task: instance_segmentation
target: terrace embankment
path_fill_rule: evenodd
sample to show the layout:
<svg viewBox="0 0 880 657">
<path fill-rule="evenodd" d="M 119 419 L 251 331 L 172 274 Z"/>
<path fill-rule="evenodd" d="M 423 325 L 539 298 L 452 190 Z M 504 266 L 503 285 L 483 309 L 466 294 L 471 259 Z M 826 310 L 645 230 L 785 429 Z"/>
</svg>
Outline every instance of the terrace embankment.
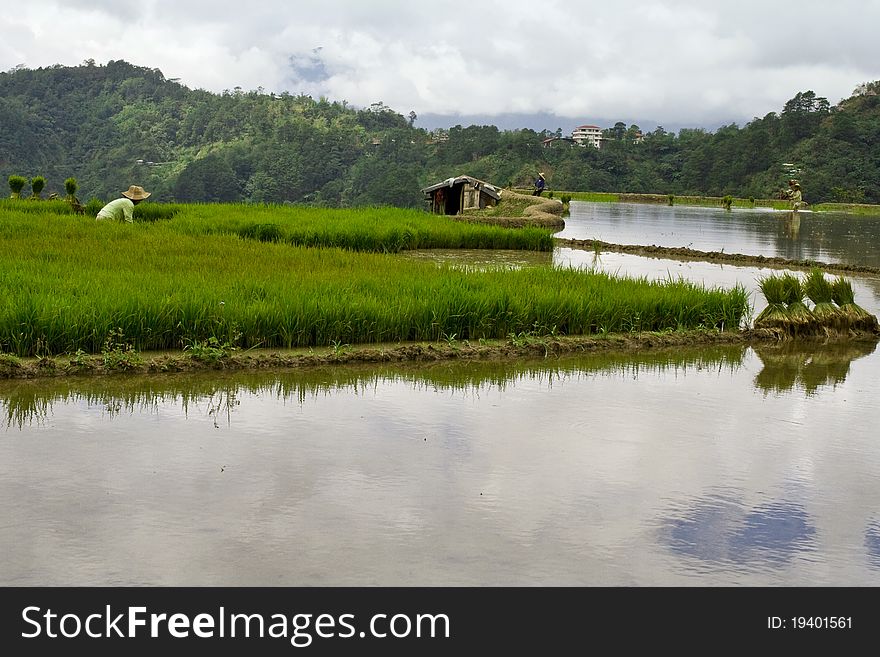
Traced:
<svg viewBox="0 0 880 657">
<path fill-rule="evenodd" d="M 555 199 L 525 195 L 509 190 L 503 190 L 501 200 L 497 206 L 481 210 L 468 212 L 452 218 L 456 220 L 469 223 L 482 223 L 506 227 L 519 228 L 528 226 L 533 227 L 551 228 L 561 230 L 566 226 L 562 216 L 565 208 L 562 202 Z"/>
<path fill-rule="evenodd" d="M 609 243 L 604 241 L 588 239 L 584 240 L 555 238 L 557 245 L 589 250 L 608 251 L 632 254 L 640 256 L 737 264 L 748 266 L 760 266 L 783 267 L 808 270 L 814 268 L 819 268 L 829 272 L 842 272 L 880 274 L 880 268 L 869 266 L 840 263 L 829 263 L 813 260 L 800 260 L 714 251 L 703 251 L 682 247 L 668 247 L 652 245 L 630 245 Z"/>
<path fill-rule="evenodd" d="M 18 359 L 7 356 L 0 360 L 0 379 L 26 379 L 71 376 L 135 375 L 192 372 L 216 370 L 283 370 L 355 364 L 521 359 L 526 358 L 544 358 L 583 353 L 610 352 L 633 352 L 682 347 L 775 345 L 786 341 L 777 331 L 763 330 L 650 332 L 593 336 L 517 336 L 504 341 L 457 341 L 406 343 L 379 345 L 350 345 L 320 349 L 231 351 L 223 357 L 203 360 L 182 352 L 170 353 L 142 354 L 136 363 L 130 362 L 122 369 L 109 365 L 102 356 L 64 356 Z M 852 332 L 846 340 L 876 343 L 880 335 Z M 816 338 L 816 342 L 825 343 L 830 340 Z"/>
</svg>

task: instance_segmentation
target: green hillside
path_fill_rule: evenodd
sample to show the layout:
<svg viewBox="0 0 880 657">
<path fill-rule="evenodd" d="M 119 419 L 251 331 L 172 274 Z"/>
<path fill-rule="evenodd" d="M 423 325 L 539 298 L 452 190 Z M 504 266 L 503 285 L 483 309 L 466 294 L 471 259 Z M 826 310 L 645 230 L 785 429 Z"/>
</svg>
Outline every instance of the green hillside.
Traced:
<svg viewBox="0 0 880 657">
<path fill-rule="evenodd" d="M 601 150 L 560 141 L 547 149 L 542 142 L 561 131 L 501 130 L 493 126 L 457 126 L 436 135 L 413 126 L 415 115 L 408 118 L 379 102 L 361 110 L 341 101 L 236 89 L 218 94 L 189 89 L 155 70 L 113 60 L 102 67 L 89 61 L 77 67 L 19 68 L 0 74 L 0 178 L 44 176 L 49 181 L 43 194 L 64 194 L 64 179 L 77 178 L 80 198 L 114 198 L 131 184 L 139 184 L 155 193 L 151 200 L 184 202 L 209 201 L 290 203 L 337 207 L 372 205 L 422 207 L 421 187 L 453 175 L 467 174 L 503 185 L 528 186 L 537 171 L 545 171 L 552 190 L 773 198 L 792 174 L 801 179 L 807 202 L 880 203 L 880 81 L 863 85 L 836 107 L 810 90 L 798 94 L 779 111 L 741 126 L 730 125 L 713 132 L 687 128 L 674 135 L 660 127 L 637 140 L 638 127 L 619 123 L 605 131 L 606 140 Z"/>
</svg>

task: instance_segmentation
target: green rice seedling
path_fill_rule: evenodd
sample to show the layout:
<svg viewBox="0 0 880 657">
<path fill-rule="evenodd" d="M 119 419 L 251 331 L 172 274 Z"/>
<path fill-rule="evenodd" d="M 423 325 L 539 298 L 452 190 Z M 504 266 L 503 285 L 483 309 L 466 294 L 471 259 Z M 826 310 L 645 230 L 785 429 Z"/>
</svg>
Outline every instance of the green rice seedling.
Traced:
<svg viewBox="0 0 880 657">
<path fill-rule="evenodd" d="M 102 200 L 95 198 L 90 198 L 84 206 L 85 210 L 85 214 L 92 217 L 96 217 L 98 213 L 103 207 L 105 204 Z"/>
<path fill-rule="evenodd" d="M 755 328 L 788 329 L 790 323 L 786 307 L 786 297 L 787 293 L 783 278 L 775 275 L 770 275 L 758 280 L 759 286 L 768 304 L 755 319 L 753 324 Z"/>
<path fill-rule="evenodd" d="M 869 313 L 855 303 L 851 281 L 839 275 L 831 285 L 833 300 L 838 306 L 842 314 L 846 317 L 849 327 L 856 330 L 877 331 L 878 327 L 877 317 Z"/>
<path fill-rule="evenodd" d="M 152 222 L 162 220 L 170 220 L 179 212 L 180 206 L 175 204 L 153 203 L 141 203 L 136 205 L 133 211 L 133 217 L 135 221 Z"/>
<path fill-rule="evenodd" d="M 252 239 L 259 239 L 257 225 L 275 225 L 279 240 L 295 246 L 320 247 L 338 247 L 350 250 L 386 253 L 414 249 L 447 248 L 511 249 L 550 251 L 553 247 L 552 231 L 540 228 L 506 228 L 492 225 L 457 222 L 448 217 L 418 211 L 384 208 L 331 209 L 277 206 L 219 205 L 184 205 L 172 224 L 181 231 L 191 234 L 233 234 Z"/>
<path fill-rule="evenodd" d="M 839 326 L 843 317 L 840 310 L 833 302 L 832 285 L 825 277 L 821 270 L 813 268 L 807 276 L 804 282 L 804 292 L 814 304 L 812 311 L 818 323 L 824 327 L 826 331 Z"/>
<path fill-rule="evenodd" d="M 194 359 L 211 365 L 217 367 L 237 349 L 228 342 L 223 342 L 215 336 L 212 336 L 205 341 L 195 340 L 184 348 L 184 352 L 189 352 L 190 356 Z"/>
<path fill-rule="evenodd" d="M 816 325 L 816 320 L 809 308 L 804 303 L 804 291 L 800 278 L 790 273 L 783 273 L 782 278 L 782 286 L 785 292 L 786 310 L 788 318 L 794 333 L 804 333 L 814 329 Z"/>
<path fill-rule="evenodd" d="M 32 191 L 32 198 L 37 200 L 41 198 L 41 194 L 46 185 L 46 181 L 45 177 L 41 176 L 35 176 L 30 180 Z"/>
<path fill-rule="evenodd" d="M 270 223 L 255 223 L 246 225 L 239 229 L 238 234 L 244 239 L 252 239 L 264 242 L 277 242 L 282 241 L 283 236 L 281 230 L 278 225 Z"/>
<path fill-rule="evenodd" d="M 20 199 L 22 190 L 27 183 L 27 179 L 22 176 L 13 174 L 8 177 L 8 182 L 11 192 L 11 198 L 16 199 Z"/>
<path fill-rule="evenodd" d="M 656 331 L 701 328 L 736 331 L 749 305 L 745 290 L 708 289 L 686 281 L 654 281 L 617 277 L 610 274 L 543 266 L 520 269 L 468 270 L 379 253 L 356 252 L 348 248 L 292 246 L 287 240 L 300 227 L 283 213 L 277 223 L 286 240 L 280 243 L 241 239 L 234 228 L 246 225 L 246 216 L 212 218 L 188 207 L 171 220 L 129 224 L 86 221 L 77 216 L 3 210 L 0 234 L 0 350 L 22 356 L 74 353 L 105 354 L 106 365 L 122 370 L 144 351 L 176 349 L 215 337 L 222 343 L 235 333 L 237 346 L 278 348 L 416 340 L 437 341 L 454 334 L 457 340 L 502 339 L 541 327 L 556 327 L 561 334 L 637 331 Z M 338 222 L 331 233 L 311 226 L 318 242 L 326 238 L 347 244 L 354 233 Z M 369 228 L 355 220 L 355 228 L 372 244 Z M 437 224 L 448 236 L 459 235 L 458 228 Z M 422 239 L 419 226 L 413 225 L 412 240 Z M 378 224 L 390 220 L 376 214 Z"/>
<path fill-rule="evenodd" d="M 73 214 L 74 210 L 66 200 L 54 199 L 45 200 L 40 203 L 22 203 L 13 199 L 0 199 L 0 213 L 4 213 L 7 211 L 14 211 L 17 213 L 23 213 L 43 215 L 47 213 L 62 214 Z"/>
<path fill-rule="evenodd" d="M 606 192 L 566 192 L 570 196 L 572 200 L 590 202 L 619 202 L 619 194 Z"/>
<path fill-rule="evenodd" d="M 78 186 L 77 180 L 73 177 L 68 177 L 64 182 L 65 190 L 69 199 L 74 199 Z"/>
</svg>

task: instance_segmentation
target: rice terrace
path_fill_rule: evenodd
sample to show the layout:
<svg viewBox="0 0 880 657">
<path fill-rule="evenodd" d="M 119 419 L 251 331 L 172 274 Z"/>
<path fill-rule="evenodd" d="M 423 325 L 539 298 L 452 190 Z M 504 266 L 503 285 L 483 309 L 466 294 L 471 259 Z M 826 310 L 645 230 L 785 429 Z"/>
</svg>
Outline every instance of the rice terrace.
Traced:
<svg viewBox="0 0 880 657">
<path fill-rule="evenodd" d="M 310 348 L 403 342 L 482 343 L 524 337 L 536 338 L 678 331 L 737 331 L 748 309 L 743 290 L 706 289 L 684 280 L 659 282 L 558 267 L 502 268 L 478 271 L 401 259 L 395 255 L 404 250 L 444 248 L 548 251 L 553 248 L 552 232 L 539 228 L 512 229 L 478 223 L 465 223 L 416 211 L 389 209 L 320 210 L 226 205 L 141 206 L 142 219 L 134 224 L 108 224 L 68 212 L 64 202 L 2 201 L 2 295 L 7 301 L 0 322 L 0 339 L 6 376 L 82 370 L 87 356 L 125 351 L 119 366 L 142 362 L 139 352 L 179 350 L 197 360 L 209 344 L 218 355 L 232 355 L 236 350 Z M 37 358 L 38 368 L 17 366 L 16 358 Z"/>
<path fill-rule="evenodd" d="M 0 200 L 0 409 L 7 425 L 0 458 L 19 467 L 0 478 L 4 496 L 28 481 L 41 481 L 59 495 L 28 497 L 7 510 L 12 528 L 1 540 L 4 583 L 129 584 L 559 584 L 783 584 L 832 581 L 824 564 L 839 546 L 850 546 L 832 582 L 869 582 L 880 567 L 880 499 L 856 494 L 874 480 L 874 389 L 880 284 L 875 261 L 858 251 L 876 225 L 871 216 L 805 213 L 794 235 L 790 217 L 756 209 L 572 200 L 562 229 L 530 226 L 502 204 L 460 218 L 386 207 L 335 209 L 246 204 L 140 204 L 132 224 L 99 221 L 65 201 Z M 171 571 L 163 554 L 217 554 L 210 562 L 184 556 Z M 28 544 L 51 545 L 49 560 L 16 548 Z M 808 480 L 799 475 L 805 453 L 819 471 Z M 756 259 L 725 258 L 737 251 L 756 253 Z M 847 433 L 840 432 L 840 406 L 845 403 Z M 347 536 L 344 557 L 334 537 Z"/>
<path fill-rule="evenodd" d="M 287 649 L 335 644 L 422 653 L 510 640 L 517 652 L 557 652 L 605 629 L 613 641 L 637 618 L 645 640 L 768 635 L 857 637 L 872 625 L 860 591 L 880 586 L 880 448 L 877 398 L 880 362 L 880 80 L 875 80 L 880 4 L 758 3 L 552 3 L 456 8 L 414 3 L 213 3 L 209 11 L 193 3 L 61 3 L 36 0 L 0 19 L 0 371 L 0 586 L 6 591 L 9 633 L 26 648 L 72 638 L 158 645 L 227 640 Z M 648 587 L 711 590 L 737 598 L 666 605 L 621 599 Z"/>
</svg>

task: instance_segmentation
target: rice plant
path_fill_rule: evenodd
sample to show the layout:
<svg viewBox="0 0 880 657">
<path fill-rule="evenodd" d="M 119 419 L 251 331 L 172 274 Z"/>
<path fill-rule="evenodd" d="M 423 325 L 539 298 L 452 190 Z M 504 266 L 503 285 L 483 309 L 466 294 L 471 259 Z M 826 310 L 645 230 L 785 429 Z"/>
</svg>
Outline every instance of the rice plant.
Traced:
<svg viewBox="0 0 880 657">
<path fill-rule="evenodd" d="M 36 176 L 31 179 L 30 183 L 32 190 L 32 199 L 40 199 L 42 191 L 45 187 L 47 180 L 42 176 Z"/>
<path fill-rule="evenodd" d="M 8 177 L 8 182 L 11 192 L 11 198 L 16 199 L 21 199 L 21 192 L 27 183 L 27 179 L 22 176 L 13 174 Z"/>
<path fill-rule="evenodd" d="M 804 293 L 803 286 L 799 277 L 789 273 L 782 274 L 782 286 L 785 292 L 786 310 L 789 322 L 791 322 L 796 333 L 801 332 L 809 331 L 816 321 L 811 311 L 804 303 Z"/>
<path fill-rule="evenodd" d="M 845 278 L 839 275 L 831 285 L 833 301 L 837 304 L 841 312 L 846 318 L 852 329 L 877 332 L 878 328 L 878 319 L 856 304 L 851 282 Z"/>
<path fill-rule="evenodd" d="M 95 354 L 105 352 L 108 337 L 121 334 L 136 351 L 177 349 L 213 338 L 242 348 L 316 346 L 414 340 L 502 338 L 541 327 L 554 327 L 561 334 L 689 329 L 698 328 L 736 330 L 749 305 L 745 289 L 710 289 L 685 281 L 658 282 L 548 266 L 470 271 L 378 253 L 356 252 L 350 248 L 293 246 L 290 242 L 242 239 L 235 230 L 215 230 L 222 221 L 230 228 L 267 218 L 266 210 L 250 215 L 240 207 L 212 222 L 208 211 L 200 217 L 188 208 L 170 220 L 132 224 L 102 223 L 78 215 L 2 210 L 0 236 L 0 351 L 23 356 L 81 352 Z M 342 221 L 331 216 L 327 233 L 348 244 L 375 243 L 364 222 L 379 223 L 383 231 L 406 230 L 378 211 L 353 221 L 346 231 Z M 287 239 L 297 227 L 294 218 L 283 213 L 274 219 Z M 460 238 L 470 225 L 437 226 L 442 236 Z M 323 232 L 312 226 L 319 243 Z"/>
<path fill-rule="evenodd" d="M 762 311 L 754 321 L 754 328 L 787 329 L 789 325 L 789 320 L 786 308 L 787 292 L 785 281 L 781 276 L 770 275 L 758 280 L 759 287 L 764 295 L 768 305 Z"/>
<path fill-rule="evenodd" d="M 843 316 L 838 307 L 834 305 L 831 283 L 825 277 L 821 270 L 814 268 L 809 273 L 804 282 L 804 292 L 814 304 L 812 311 L 814 316 L 818 322 L 828 329 L 839 327 Z"/>
</svg>

